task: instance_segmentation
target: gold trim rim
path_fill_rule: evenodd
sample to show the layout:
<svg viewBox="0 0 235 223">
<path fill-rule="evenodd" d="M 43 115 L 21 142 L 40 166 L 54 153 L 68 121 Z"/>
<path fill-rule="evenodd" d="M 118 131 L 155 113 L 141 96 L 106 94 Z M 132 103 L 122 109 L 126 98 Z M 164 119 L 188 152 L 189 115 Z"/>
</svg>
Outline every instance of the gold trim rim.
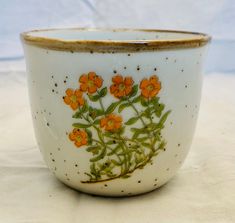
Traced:
<svg viewBox="0 0 235 223">
<path fill-rule="evenodd" d="M 129 29 L 125 28 L 113 29 L 87 28 L 56 28 L 54 29 L 40 29 L 27 31 L 20 34 L 21 41 L 27 44 L 37 46 L 43 48 L 61 51 L 69 51 L 74 52 L 78 51 L 95 52 L 130 52 L 147 51 L 151 51 L 169 49 L 191 48 L 200 47 L 205 45 L 211 41 L 211 36 L 204 33 L 176 30 L 150 29 Z M 192 38 L 169 39 L 171 40 L 163 39 L 131 40 L 84 40 L 80 39 L 74 40 L 66 40 L 61 38 L 41 37 L 31 35 L 31 33 L 41 32 L 56 31 L 63 31 L 72 30 L 95 32 L 105 31 L 116 32 L 159 32 L 172 33 L 191 34 L 196 36 Z"/>
</svg>

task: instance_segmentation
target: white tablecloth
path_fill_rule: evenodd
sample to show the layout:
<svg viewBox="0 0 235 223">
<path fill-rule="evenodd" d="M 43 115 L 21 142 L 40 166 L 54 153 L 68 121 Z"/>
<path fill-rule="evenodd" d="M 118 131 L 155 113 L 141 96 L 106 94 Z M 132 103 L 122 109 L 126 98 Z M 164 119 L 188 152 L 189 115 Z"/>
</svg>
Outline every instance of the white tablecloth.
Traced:
<svg viewBox="0 0 235 223">
<path fill-rule="evenodd" d="M 153 192 L 139 196 L 127 198 L 109 198 L 97 197 L 83 194 L 69 188 L 56 180 L 46 167 L 43 161 L 36 144 L 33 131 L 27 93 L 25 72 L 7 72 L 1 71 L 0 76 L 0 223 L 49 223 L 88 223 L 92 222 L 149 223 L 155 222 L 164 223 L 192 223 L 196 222 L 205 223 L 235 223 L 235 75 L 212 74 L 205 76 L 201 109 L 196 134 L 189 154 L 183 166 L 175 177 L 165 186 Z"/>
</svg>

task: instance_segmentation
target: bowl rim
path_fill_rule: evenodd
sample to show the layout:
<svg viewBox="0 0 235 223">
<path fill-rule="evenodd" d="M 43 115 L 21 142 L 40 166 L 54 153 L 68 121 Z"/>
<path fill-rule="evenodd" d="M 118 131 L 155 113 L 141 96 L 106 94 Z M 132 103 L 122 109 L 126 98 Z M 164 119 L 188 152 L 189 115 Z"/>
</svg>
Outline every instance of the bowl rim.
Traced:
<svg viewBox="0 0 235 223">
<path fill-rule="evenodd" d="M 21 42 L 42 48 L 61 51 L 80 52 L 78 51 L 94 53 L 95 52 L 109 53 L 122 52 L 154 51 L 170 49 L 193 48 L 200 47 L 205 45 L 211 41 L 211 36 L 204 33 L 187 31 L 175 30 L 153 29 L 139 29 L 119 28 L 115 29 L 107 28 L 61 28 L 39 29 L 32 30 L 20 33 Z M 89 40 L 79 39 L 67 40 L 60 38 L 46 37 L 42 37 L 31 35 L 32 33 L 54 31 L 66 31 L 70 30 L 94 32 L 106 31 L 111 32 L 159 32 L 172 33 L 191 34 L 196 36 L 190 38 L 164 39 L 156 39 L 134 40 Z"/>
</svg>

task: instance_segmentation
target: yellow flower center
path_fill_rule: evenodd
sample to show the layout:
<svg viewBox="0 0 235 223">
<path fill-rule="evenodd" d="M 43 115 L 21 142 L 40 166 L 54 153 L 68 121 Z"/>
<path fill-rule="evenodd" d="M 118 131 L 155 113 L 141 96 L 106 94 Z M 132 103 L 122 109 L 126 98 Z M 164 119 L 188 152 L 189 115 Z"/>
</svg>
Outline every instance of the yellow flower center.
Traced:
<svg viewBox="0 0 235 223">
<path fill-rule="evenodd" d="M 124 84 L 120 84 L 119 86 L 119 90 L 123 91 L 124 89 L 125 91 L 125 85 Z"/>
<path fill-rule="evenodd" d="M 148 85 L 147 88 L 148 91 L 152 91 L 154 89 L 153 85 Z"/>
<path fill-rule="evenodd" d="M 80 135 L 76 137 L 76 141 L 79 142 L 83 141 L 82 140 L 81 136 Z"/>
<path fill-rule="evenodd" d="M 77 96 L 76 95 L 72 95 L 70 98 L 72 102 L 76 102 L 77 100 Z"/>
<path fill-rule="evenodd" d="M 114 123 L 114 120 L 109 120 L 107 123 L 109 127 L 113 127 Z"/>
<path fill-rule="evenodd" d="M 88 81 L 88 86 L 91 87 L 95 86 L 94 85 L 94 82 L 91 80 Z"/>
</svg>

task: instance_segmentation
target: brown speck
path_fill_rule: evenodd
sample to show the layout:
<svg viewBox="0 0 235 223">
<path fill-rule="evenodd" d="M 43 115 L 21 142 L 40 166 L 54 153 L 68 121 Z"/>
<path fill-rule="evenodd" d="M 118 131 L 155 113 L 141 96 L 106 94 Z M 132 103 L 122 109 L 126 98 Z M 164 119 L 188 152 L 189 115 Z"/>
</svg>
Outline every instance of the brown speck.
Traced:
<svg viewBox="0 0 235 223">
<path fill-rule="evenodd" d="M 129 191 L 128 195 L 132 195 L 131 191 L 130 193 Z"/>
<path fill-rule="evenodd" d="M 154 184 L 154 187 L 158 186 L 156 185 L 158 184 Z"/>
<path fill-rule="evenodd" d="M 50 125 L 48 121 L 47 124 L 48 127 Z"/>
<path fill-rule="evenodd" d="M 122 194 L 124 191 L 125 190 L 121 190 Z"/>
<path fill-rule="evenodd" d="M 103 186 L 107 187 L 109 185 L 106 184 Z"/>
<path fill-rule="evenodd" d="M 168 60 L 168 57 L 164 58 L 167 60 Z"/>
<path fill-rule="evenodd" d="M 65 179 L 68 181 L 70 181 L 70 178 Z"/>
<path fill-rule="evenodd" d="M 46 51 L 46 55 L 47 54 L 50 52 Z"/>
<path fill-rule="evenodd" d="M 57 150 L 60 151 L 61 150 L 58 146 Z"/>
<path fill-rule="evenodd" d="M 139 180 L 138 183 L 141 183 L 141 180 Z"/>
<path fill-rule="evenodd" d="M 178 147 L 182 146 L 180 145 L 182 144 L 178 143 Z"/>
<path fill-rule="evenodd" d="M 139 65 L 138 67 L 137 65 L 137 71 L 141 70 L 140 69 Z"/>
<path fill-rule="evenodd" d="M 184 72 L 184 69 L 181 69 L 181 72 Z"/>
<path fill-rule="evenodd" d="M 64 83 L 66 83 L 66 80 L 64 80 Z"/>
<path fill-rule="evenodd" d="M 185 89 L 186 88 L 189 86 L 185 85 Z"/>
<path fill-rule="evenodd" d="M 126 65 L 125 67 L 124 65 L 124 69 L 127 69 Z"/>
<path fill-rule="evenodd" d="M 77 163 L 76 165 L 75 163 L 75 167 L 78 167 Z"/>
<path fill-rule="evenodd" d="M 68 77 L 69 76 L 64 77 L 67 79 Z"/>
<path fill-rule="evenodd" d="M 157 71 L 157 68 L 154 68 L 154 71 Z"/>
<path fill-rule="evenodd" d="M 185 109 L 186 108 L 189 106 L 185 105 Z"/>
<path fill-rule="evenodd" d="M 51 78 L 53 79 L 54 77 L 52 74 Z"/>
<path fill-rule="evenodd" d="M 112 72 L 116 74 L 118 72 L 116 70 L 112 70 L 114 71 Z"/>
<path fill-rule="evenodd" d="M 93 54 L 93 51 L 91 49 L 90 53 Z"/>
<path fill-rule="evenodd" d="M 75 52 L 71 50 L 70 52 L 73 53 Z"/>
<path fill-rule="evenodd" d="M 155 177 L 155 181 L 158 181 L 157 177 L 156 179 Z"/>
<path fill-rule="evenodd" d="M 169 171 L 171 169 L 167 168 L 166 171 Z"/>
<path fill-rule="evenodd" d="M 66 162 L 66 160 L 63 161 Z"/>
<path fill-rule="evenodd" d="M 52 153 L 49 154 L 52 155 Z"/>
<path fill-rule="evenodd" d="M 56 172 L 57 168 L 57 167 L 55 167 L 54 169 Z"/>
<path fill-rule="evenodd" d="M 53 162 L 55 162 L 55 159 L 52 159 Z"/>
<path fill-rule="evenodd" d="M 175 58 L 174 62 L 175 64 L 177 60 Z"/>
<path fill-rule="evenodd" d="M 54 92 L 54 89 L 52 89 L 52 92 Z"/>
<path fill-rule="evenodd" d="M 132 54 L 129 54 L 131 53 L 127 54 L 129 56 Z"/>
<path fill-rule="evenodd" d="M 55 85 L 56 88 L 58 86 L 56 82 Z"/>
<path fill-rule="evenodd" d="M 166 148 L 162 149 L 165 151 L 166 151 Z"/>
</svg>

